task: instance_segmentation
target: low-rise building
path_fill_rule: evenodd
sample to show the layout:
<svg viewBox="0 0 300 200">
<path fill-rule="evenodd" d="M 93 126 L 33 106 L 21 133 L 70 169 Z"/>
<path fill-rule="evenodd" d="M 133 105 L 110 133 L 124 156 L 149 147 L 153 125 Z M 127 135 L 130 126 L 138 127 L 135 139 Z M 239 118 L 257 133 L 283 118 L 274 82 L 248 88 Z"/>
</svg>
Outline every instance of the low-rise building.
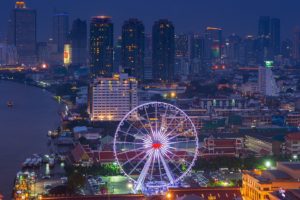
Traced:
<svg viewBox="0 0 300 200">
<path fill-rule="evenodd" d="M 300 162 L 278 162 L 276 169 L 272 170 L 258 171 L 244 171 L 242 177 L 242 194 L 245 199 L 257 200 L 261 200 L 270 199 L 271 193 L 277 191 L 281 189 L 285 190 L 290 189 L 298 189 L 300 186 L 299 177 L 300 179 Z"/>
<path fill-rule="evenodd" d="M 285 151 L 287 155 L 300 155 L 300 133 L 291 133 L 287 135 L 286 134 L 285 141 Z"/>
<path fill-rule="evenodd" d="M 296 127 L 300 127 L 300 113 L 296 112 L 290 112 L 292 113 L 288 113 L 286 117 L 286 122 L 287 126 Z"/>
<path fill-rule="evenodd" d="M 273 155 L 273 150 L 272 139 L 256 135 L 254 136 L 246 135 L 245 138 L 245 146 L 248 151 L 253 152 L 257 155 L 263 156 L 266 155 Z"/>
<path fill-rule="evenodd" d="M 244 150 L 244 146 L 243 139 L 241 138 L 215 138 L 211 136 L 212 137 L 206 138 L 204 139 L 203 146 L 200 150 L 199 152 L 199 156 L 207 158 L 212 157 L 222 157 L 220 156 L 238 157 L 242 154 Z"/>
</svg>

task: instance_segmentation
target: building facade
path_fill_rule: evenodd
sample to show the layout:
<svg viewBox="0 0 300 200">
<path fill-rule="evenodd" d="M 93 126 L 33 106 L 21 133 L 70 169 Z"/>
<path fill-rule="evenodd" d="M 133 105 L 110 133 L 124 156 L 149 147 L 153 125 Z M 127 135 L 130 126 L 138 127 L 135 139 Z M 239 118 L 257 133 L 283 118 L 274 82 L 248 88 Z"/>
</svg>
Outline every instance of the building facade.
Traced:
<svg viewBox="0 0 300 200">
<path fill-rule="evenodd" d="M 154 23 L 152 30 L 152 55 L 153 79 L 161 81 L 170 82 L 174 79 L 174 74 L 175 52 L 175 40 L 174 27 L 171 21 L 165 20 L 159 20 Z"/>
<path fill-rule="evenodd" d="M 136 19 L 130 19 L 126 21 L 125 21 L 122 27 L 122 64 L 121 64 L 124 71 L 126 73 L 139 79 L 143 79 L 144 63 L 145 40 L 145 29 L 143 24 L 140 20 Z"/>
<path fill-rule="evenodd" d="M 126 74 L 116 74 L 109 78 L 100 77 L 95 79 L 93 83 L 91 84 L 90 89 L 89 109 L 90 119 L 93 121 L 119 121 L 130 111 L 138 105 L 137 90 L 137 79 L 130 77 Z"/>
<path fill-rule="evenodd" d="M 81 19 L 77 19 L 73 21 L 72 28 L 70 34 L 70 41 L 72 49 L 72 64 L 75 65 L 85 65 L 87 62 L 87 25 L 86 21 L 80 20 Z"/>
<path fill-rule="evenodd" d="M 36 39 L 36 10 L 32 9 L 26 7 L 25 1 L 17 1 L 9 19 L 8 43 L 7 44 L 14 45 L 17 49 L 19 64 L 31 65 L 36 64 L 37 60 L 36 51 L 36 44 L 37 46 Z"/>
<path fill-rule="evenodd" d="M 91 19 L 90 28 L 90 60 L 91 72 L 93 76 L 101 75 L 105 75 L 110 76 L 113 71 L 113 24 L 111 20 L 111 17 L 107 16 L 96 16 Z"/>
</svg>

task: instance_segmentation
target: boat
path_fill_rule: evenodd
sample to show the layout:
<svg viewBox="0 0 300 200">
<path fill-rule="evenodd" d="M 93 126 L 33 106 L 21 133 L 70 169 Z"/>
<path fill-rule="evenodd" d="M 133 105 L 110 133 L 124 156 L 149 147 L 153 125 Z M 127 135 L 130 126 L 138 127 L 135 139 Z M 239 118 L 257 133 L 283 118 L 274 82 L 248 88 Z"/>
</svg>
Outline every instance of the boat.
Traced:
<svg viewBox="0 0 300 200">
<path fill-rule="evenodd" d="M 7 107 L 12 108 L 14 104 L 13 101 L 9 100 L 8 102 L 7 100 Z"/>
</svg>

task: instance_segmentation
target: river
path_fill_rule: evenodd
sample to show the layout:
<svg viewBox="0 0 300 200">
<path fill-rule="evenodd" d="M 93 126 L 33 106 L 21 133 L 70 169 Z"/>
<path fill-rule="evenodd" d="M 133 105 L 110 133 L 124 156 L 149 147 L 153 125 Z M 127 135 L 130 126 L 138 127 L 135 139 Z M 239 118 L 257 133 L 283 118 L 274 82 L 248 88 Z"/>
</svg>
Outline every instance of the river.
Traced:
<svg viewBox="0 0 300 200">
<path fill-rule="evenodd" d="M 20 170 L 22 162 L 29 156 L 35 153 L 47 153 L 47 139 L 46 135 L 48 131 L 59 126 L 59 117 L 58 112 L 61 106 L 52 98 L 50 93 L 41 89 L 22 84 L 6 81 L 0 81 L 0 191 L 5 197 L 5 199 L 10 199 L 14 179 L 16 172 Z M 14 104 L 13 108 L 8 108 L 6 104 L 8 100 L 12 100 Z"/>
</svg>

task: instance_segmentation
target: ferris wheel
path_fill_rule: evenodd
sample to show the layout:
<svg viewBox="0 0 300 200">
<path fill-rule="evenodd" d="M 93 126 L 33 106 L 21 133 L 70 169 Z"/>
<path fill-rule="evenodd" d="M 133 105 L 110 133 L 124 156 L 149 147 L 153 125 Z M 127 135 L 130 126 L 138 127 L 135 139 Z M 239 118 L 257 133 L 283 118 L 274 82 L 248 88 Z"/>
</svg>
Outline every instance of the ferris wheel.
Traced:
<svg viewBox="0 0 300 200">
<path fill-rule="evenodd" d="M 142 190 L 146 187 L 167 187 L 175 184 L 182 180 L 191 169 L 197 157 L 198 147 L 198 141 L 197 132 L 193 123 L 184 111 L 170 104 L 159 102 L 151 102 L 139 106 L 130 111 L 122 120 L 119 124 L 116 131 L 114 139 L 114 153 L 116 161 L 120 167 L 121 171 L 134 183 L 134 192 Z"/>
</svg>

